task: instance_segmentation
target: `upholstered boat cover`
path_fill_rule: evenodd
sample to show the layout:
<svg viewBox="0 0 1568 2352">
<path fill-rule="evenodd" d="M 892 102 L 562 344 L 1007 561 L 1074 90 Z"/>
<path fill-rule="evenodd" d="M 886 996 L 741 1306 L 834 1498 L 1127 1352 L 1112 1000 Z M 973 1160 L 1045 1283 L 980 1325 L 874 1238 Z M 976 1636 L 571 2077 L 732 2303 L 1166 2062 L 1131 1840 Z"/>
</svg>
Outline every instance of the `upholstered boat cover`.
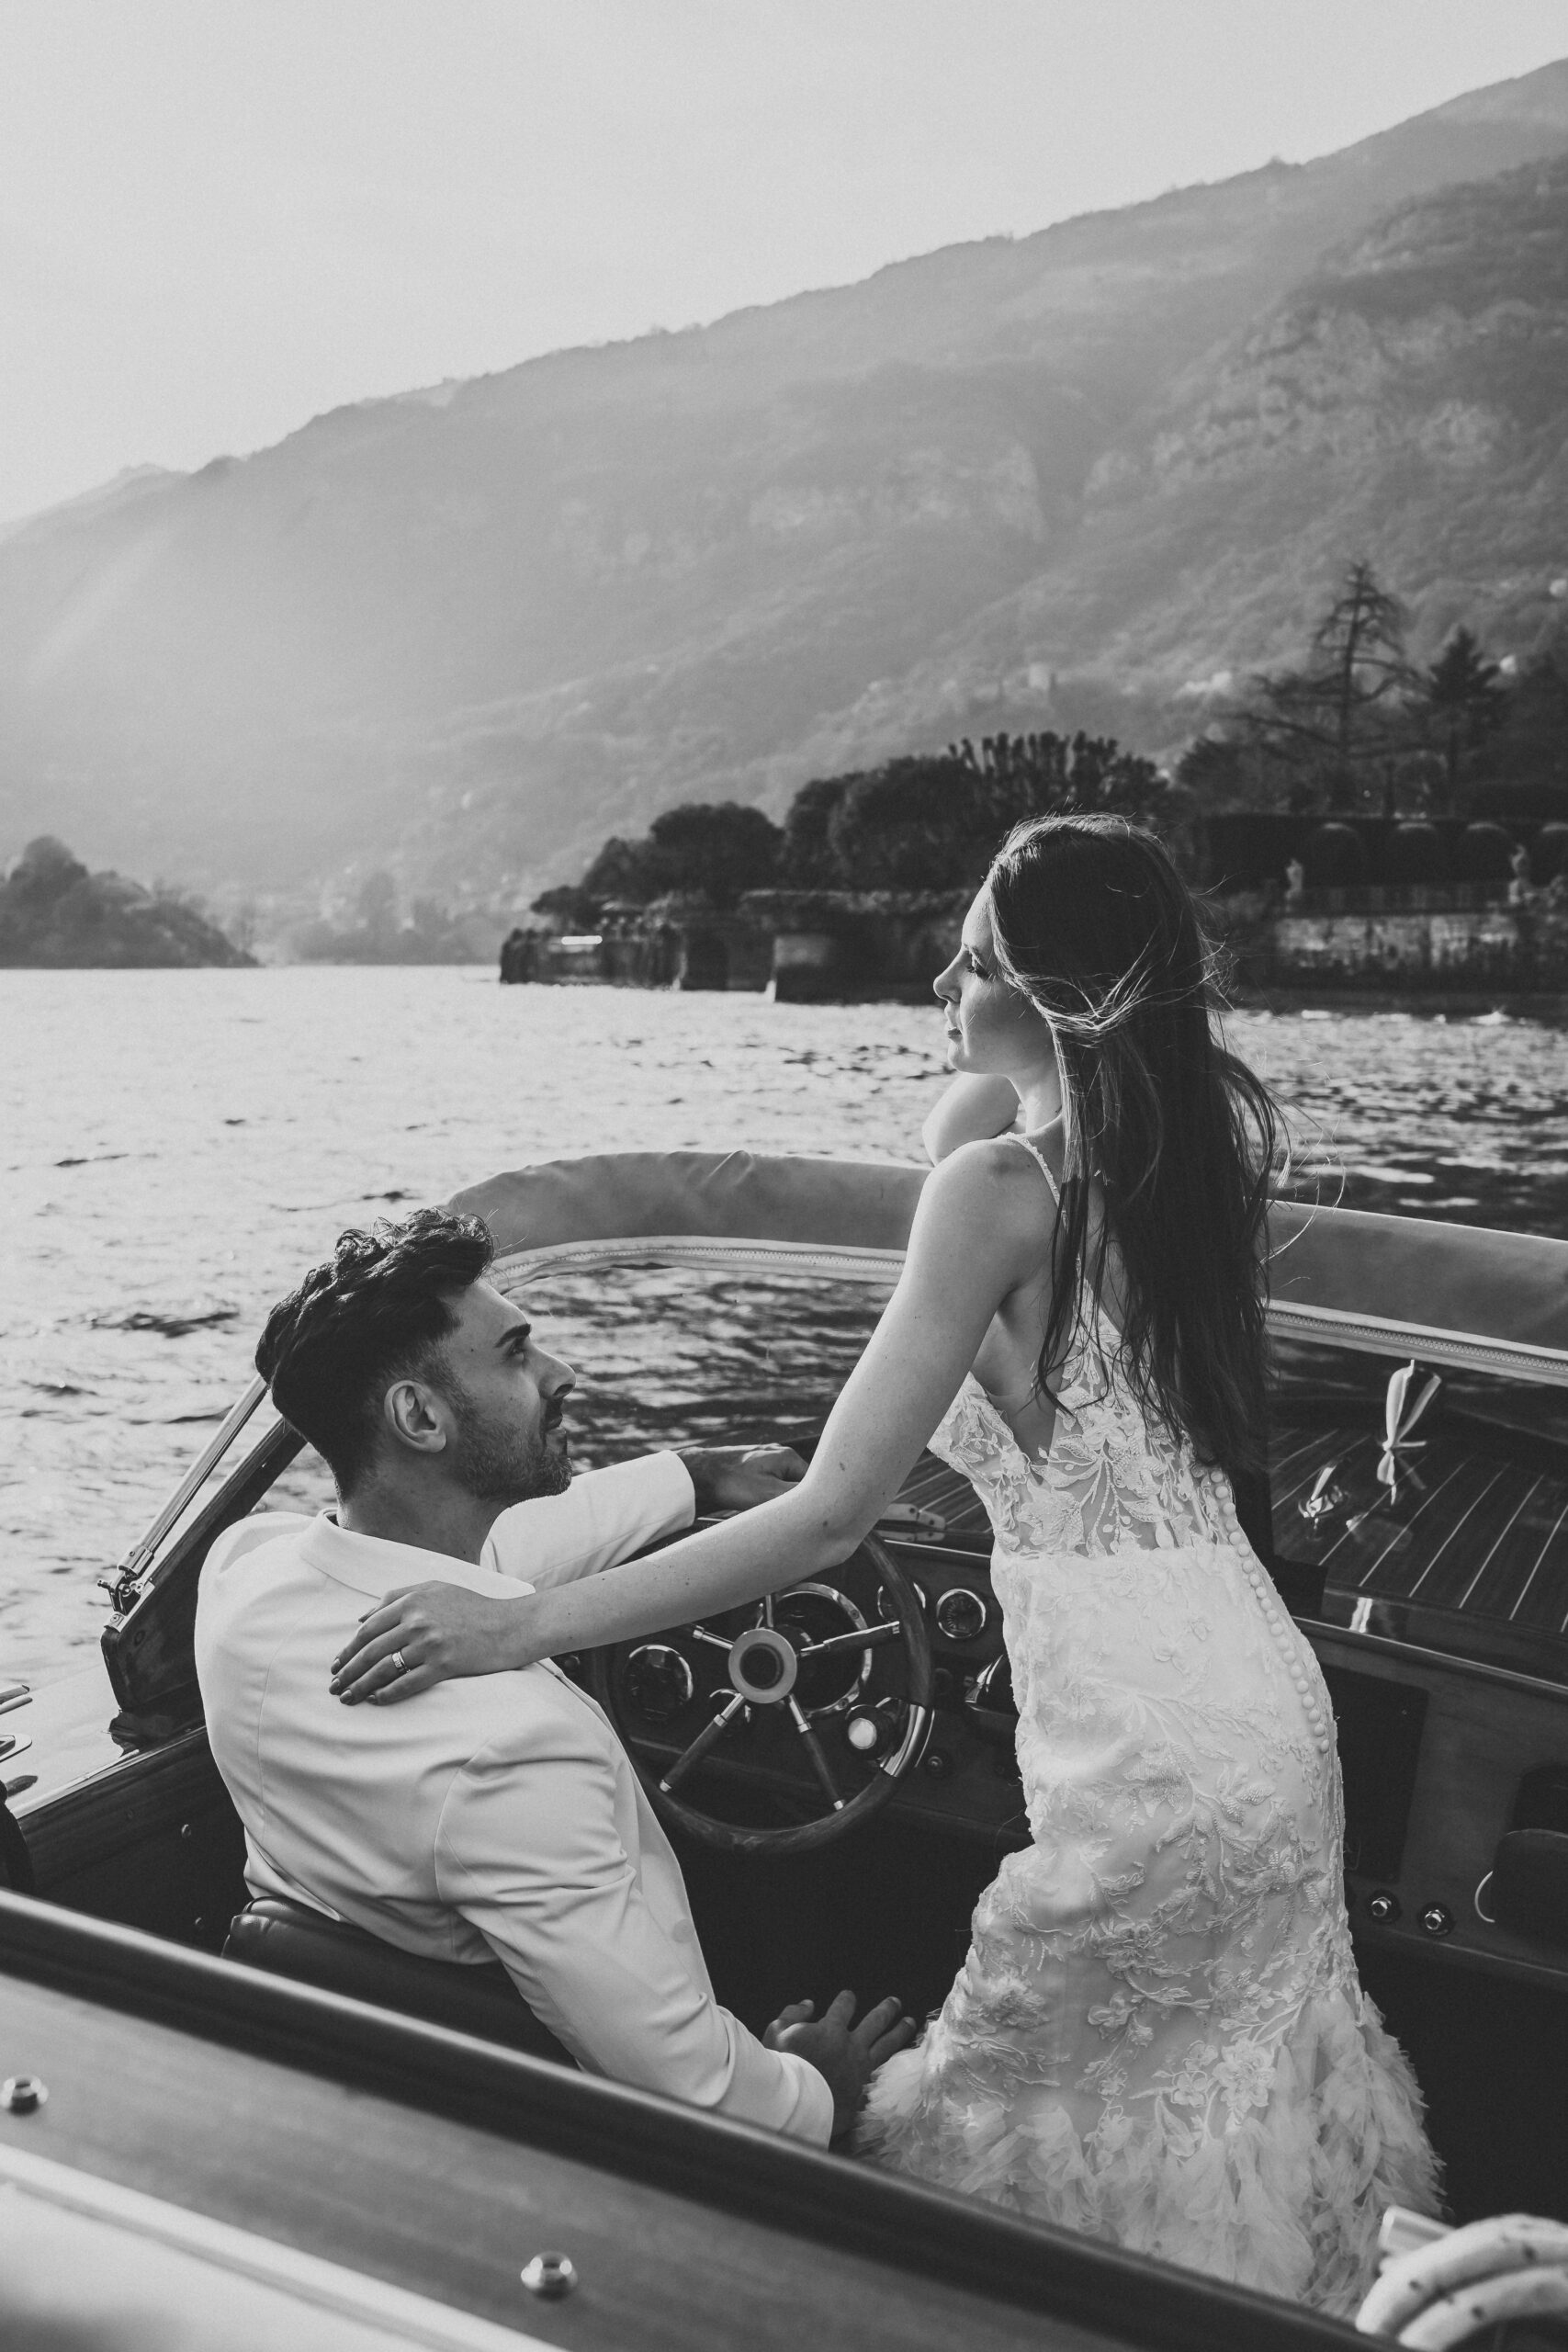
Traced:
<svg viewBox="0 0 1568 2352">
<path fill-rule="evenodd" d="M 497 1278 L 510 1289 L 544 1272 L 635 1261 L 885 1281 L 896 1275 L 926 1169 L 914 1165 L 737 1153 L 601 1154 L 521 1169 L 460 1193 L 451 1205 L 480 1216 L 497 1242 Z M 1487 1368 L 1506 1376 L 1568 1385 L 1568 1241 L 1458 1225 L 1279 1201 L 1270 1216 L 1270 1317 L 1277 1330 L 1306 1340 Z"/>
<path fill-rule="evenodd" d="M 842 1260 L 846 1271 L 896 1276 L 925 1174 L 925 1166 L 795 1157 L 692 1152 L 595 1155 L 522 1169 L 456 1195 L 451 1206 L 480 1216 L 493 1235 L 503 1278 L 548 1264 L 604 1262 L 606 1241 L 625 1242 L 624 1259 L 673 1257 L 704 1263 L 809 1264 Z"/>
</svg>

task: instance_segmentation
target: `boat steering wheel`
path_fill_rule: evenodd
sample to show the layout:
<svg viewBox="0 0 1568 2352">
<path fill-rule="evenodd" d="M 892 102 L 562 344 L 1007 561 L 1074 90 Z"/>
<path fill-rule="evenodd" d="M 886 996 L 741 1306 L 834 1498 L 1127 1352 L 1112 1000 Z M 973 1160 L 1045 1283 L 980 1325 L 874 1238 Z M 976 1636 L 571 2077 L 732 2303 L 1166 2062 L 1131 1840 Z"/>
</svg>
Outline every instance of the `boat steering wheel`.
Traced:
<svg viewBox="0 0 1568 2352">
<path fill-rule="evenodd" d="M 657 1811 L 669 1823 L 718 1850 L 774 1857 L 817 1849 L 859 1829 L 882 1809 L 923 1752 L 931 1724 L 933 1668 L 921 1597 L 916 1585 L 874 1536 L 868 1536 L 827 1581 L 807 1581 L 782 1590 L 751 1608 L 590 1654 L 589 1687 L 618 1731 Z M 726 1788 L 743 1792 L 747 1782 L 775 1788 L 782 1767 L 793 1790 L 803 1781 L 795 1758 L 803 1754 L 816 1784 L 821 1808 L 806 1821 L 780 1827 L 750 1827 L 693 1803 L 688 1785 L 707 1759 L 728 1767 Z"/>
</svg>

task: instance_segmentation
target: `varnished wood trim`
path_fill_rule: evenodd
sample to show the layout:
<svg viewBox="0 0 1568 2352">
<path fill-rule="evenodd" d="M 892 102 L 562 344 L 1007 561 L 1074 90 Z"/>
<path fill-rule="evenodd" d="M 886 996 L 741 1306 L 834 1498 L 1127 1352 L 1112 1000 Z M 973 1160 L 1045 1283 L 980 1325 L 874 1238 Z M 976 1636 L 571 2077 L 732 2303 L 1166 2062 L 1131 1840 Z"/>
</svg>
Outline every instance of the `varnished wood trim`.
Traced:
<svg viewBox="0 0 1568 2352">
<path fill-rule="evenodd" d="M 1297 1623 L 1316 1648 L 1322 1641 L 1343 1647 L 1348 1664 L 1370 1657 L 1385 1658 L 1389 1664 L 1438 1672 L 1462 1679 L 1487 1680 L 1555 1701 L 1568 1711 L 1568 1687 L 1560 1681 L 1533 1676 L 1388 1636 L 1353 1631 L 1348 1626 L 1303 1617 Z"/>
<path fill-rule="evenodd" d="M 12 2191 L 25 2230 L 27 2199 L 123 2233 L 141 2245 L 155 2244 L 231 2281 L 244 2280 L 288 2301 L 295 2320 L 323 2314 L 361 2330 L 385 2330 L 385 2341 L 433 2352 L 549 2352 L 541 2339 L 358 2271 L 16 2146 L 0 2143 L 0 2182 Z"/>
<path fill-rule="evenodd" d="M 198 1725 L 157 1747 L 130 1754 L 54 1793 L 26 1815 L 22 1825 L 39 1888 L 45 1894 L 60 1879 L 91 1869 L 126 1850 L 147 1833 L 166 1827 L 178 1816 L 231 1805 L 211 1758 L 205 1726 Z"/>
<path fill-rule="evenodd" d="M 275 1979 L 19 1896 L 0 1893 L 0 1970 L 43 1984 L 630 2177 L 648 2181 L 709 2206 L 1138 2345 L 1144 2352 L 1298 2352 L 1359 2340 L 1348 2329 L 1287 2304 L 1038 2225 L 761 2131 L 288 1981 Z"/>
</svg>

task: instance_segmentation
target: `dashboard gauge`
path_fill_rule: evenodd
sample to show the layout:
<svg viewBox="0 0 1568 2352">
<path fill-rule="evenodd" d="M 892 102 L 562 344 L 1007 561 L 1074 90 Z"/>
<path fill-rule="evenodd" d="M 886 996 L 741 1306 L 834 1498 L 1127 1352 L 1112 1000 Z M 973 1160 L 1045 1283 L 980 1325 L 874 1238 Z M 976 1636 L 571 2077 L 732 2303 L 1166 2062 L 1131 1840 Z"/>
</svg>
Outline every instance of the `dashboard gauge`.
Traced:
<svg viewBox="0 0 1568 2352">
<path fill-rule="evenodd" d="M 661 1721 L 679 1713 L 694 1696 L 694 1681 L 689 1663 L 679 1650 L 664 1644 L 651 1643 L 637 1647 L 628 1657 L 625 1670 L 626 1690 L 630 1702 L 643 1716 Z"/>
<path fill-rule="evenodd" d="M 935 1619 L 938 1629 L 946 1639 L 956 1644 L 966 1644 L 977 1639 L 988 1623 L 989 1612 L 983 1597 L 967 1588 L 956 1585 L 944 1592 L 936 1604 Z"/>
</svg>

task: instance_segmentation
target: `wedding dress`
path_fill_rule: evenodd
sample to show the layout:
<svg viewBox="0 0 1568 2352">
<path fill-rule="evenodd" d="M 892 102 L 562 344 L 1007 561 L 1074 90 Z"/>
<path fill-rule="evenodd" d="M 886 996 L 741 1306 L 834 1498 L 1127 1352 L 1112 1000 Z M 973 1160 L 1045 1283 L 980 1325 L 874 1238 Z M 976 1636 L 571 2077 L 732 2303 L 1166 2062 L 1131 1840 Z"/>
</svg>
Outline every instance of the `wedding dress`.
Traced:
<svg viewBox="0 0 1568 2352">
<path fill-rule="evenodd" d="M 1434 2211 L 1438 2179 L 1412 2071 L 1357 1981 L 1342 1893 L 1343 1807 L 1332 1713 L 1317 1663 L 1240 1531 L 1228 1480 L 1148 1420 L 1116 1364 L 1116 1333 L 1102 1312 L 1071 1344 L 1048 1453 L 1032 1459 L 971 1374 L 931 1442 L 931 1450 L 970 1479 L 986 1504 L 996 1538 L 992 1570 L 1018 1704 L 1017 1752 L 1032 1843 L 1008 1857 L 976 1908 L 966 1965 L 919 2045 L 894 2057 L 874 2078 L 856 2151 L 897 2170 L 1110 2242 L 1348 2316 L 1375 2277 L 1377 2222 L 1389 2202 Z"/>
</svg>

